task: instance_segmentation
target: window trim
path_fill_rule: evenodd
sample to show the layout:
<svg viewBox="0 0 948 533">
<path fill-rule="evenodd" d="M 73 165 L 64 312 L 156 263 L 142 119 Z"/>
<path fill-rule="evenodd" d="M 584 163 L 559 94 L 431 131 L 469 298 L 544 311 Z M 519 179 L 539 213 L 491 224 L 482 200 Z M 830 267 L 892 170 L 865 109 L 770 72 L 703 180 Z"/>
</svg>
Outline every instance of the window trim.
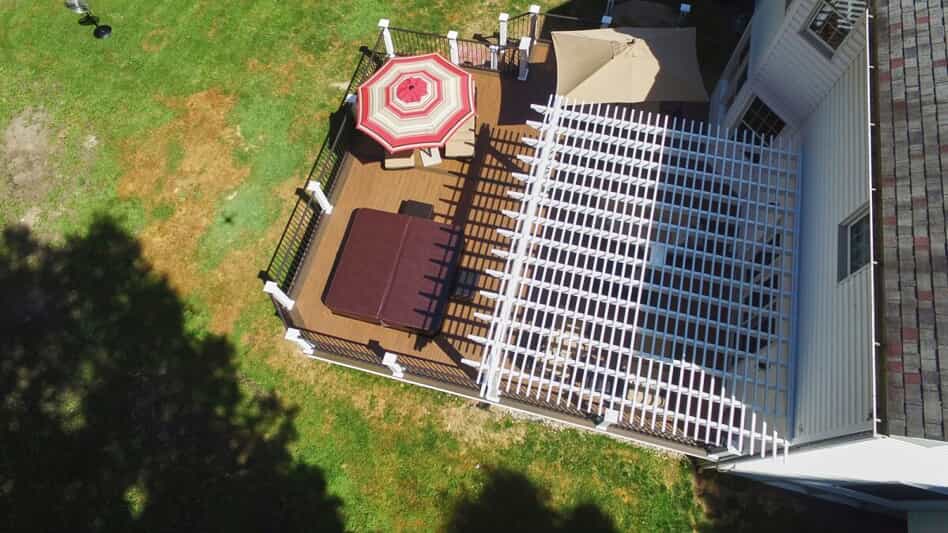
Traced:
<svg viewBox="0 0 948 533">
<path fill-rule="evenodd" d="M 751 136 L 753 142 L 758 142 L 763 146 L 769 146 L 771 141 L 777 138 L 788 129 L 789 124 L 785 118 L 757 93 L 752 92 L 741 112 L 737 119 L 737 123 L 734 130 L 736 135 L 740 135 L 740 131 L 742 128 L 747 130 L 754 135 Z M 746 118 L 748 113 L 757 101 L 758 101 L 783 124 L 777 134 L 764 135 L 747 125 Z"/>
<path fill-rule="evenodd" d="M 812 29 L 813 22 L 819 14 L 823 6 L 828 4 L 828 0 L 818 0 L 814 8 L 811 13 L 807 18 L 804 26 L 801 31 L 805 38 L 809 41 L 822 53 L 829 59 L 833 58 L 838 50 L 840 50 L 853 33 L 851 29 L 840 42 L 840 44 L 835 48 L 825 40 Z M 834 4 L 829 4 L 831 9 L 836 10 L 837 8 Z M 857 18 L 853 23 L 854 29 L 860 18 Z"/>
<path fill-rule="evenodd" d="M 837 282 L 841 283 L 851 278 L 869 266 L 873 263 L 871 244 L 872 244 L 871 234 L 873 227 L 868 204 L 865 204 L 841 222 L 838 227 L 837 240 Z M 867 229 L 866 244 L 868 255 L 866 262 L 855 269 L 852 269 L 850 263 L 852 251 L 851 240 L 851 228 L 866 217 L 868 225 Z"/>
</svg>

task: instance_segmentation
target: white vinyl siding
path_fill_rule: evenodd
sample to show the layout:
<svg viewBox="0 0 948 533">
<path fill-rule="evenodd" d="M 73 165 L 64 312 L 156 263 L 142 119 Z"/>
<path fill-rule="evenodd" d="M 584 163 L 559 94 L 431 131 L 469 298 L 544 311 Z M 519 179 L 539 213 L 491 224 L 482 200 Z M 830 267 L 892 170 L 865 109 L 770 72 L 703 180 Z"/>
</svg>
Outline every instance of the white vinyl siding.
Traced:
<svg viewBox="0 0 948 533">
<path fill-rule="evenodd" d="M 752 23 L 751 38 L 750 66 L 752 71 L 757 69 L 763 56 L 775 37 L 779 35 L 779 31 L 785 15 L 785 7 L 783 2 L 772 0 L 756 0 L 755 9 Z"/>
<path fill-rule="evenodd" d="M 813 37 L 806 33 L 811 16 L 819 2 L 815 0 L 797 0 L 788 9 L 777 36 L 770 40 L 770 45 L 754 69 L 752 77 L 770 90 L 772 94 L 791 108 L 795 118 L 807 117 L 816 107 L 835 84 L 841 74 L 865 46 L 865 30 L 863 22 L 858 22 L 852 32 L 830 59 L 825 51 L 814 45 Z"/>
<path fill-rule="evenodd" d="M 721 86 L 715 93 L 719 98 L 712 102 L 712 118 L 723 126 L 734 127 L 740 119 L 744 110 L 754 96 L 759 96 L 787 122 L 789 134 L 817 107 L 852 61 L 865 47 L 865 25 L 862 17 L 848 37 L 830 58 L 826 54 L 825 45 L 814 41 L 814 36 L 808 33 L 807 27 L 819 0 L 794 0 L 784 14 L 784 3 L 771 0 L 759 1 L 750 29 L 750 74 L 741 91 L 725 101 L 723 95 L 734 88 Z"/>
<path fill-rule="evenodd" d="M 863 268 L 839 282 L 837 273 L 838 227 L 869 201 L 869 164 L 866 61 L 864 50 L 851 64 L 840 80 L 804 124 L 801 131 L 803 142 L 799 315 L 794 444 L 872 429 L 871 403 L 873 351 L 871 327 L 871 271 Z"/>
</svg>

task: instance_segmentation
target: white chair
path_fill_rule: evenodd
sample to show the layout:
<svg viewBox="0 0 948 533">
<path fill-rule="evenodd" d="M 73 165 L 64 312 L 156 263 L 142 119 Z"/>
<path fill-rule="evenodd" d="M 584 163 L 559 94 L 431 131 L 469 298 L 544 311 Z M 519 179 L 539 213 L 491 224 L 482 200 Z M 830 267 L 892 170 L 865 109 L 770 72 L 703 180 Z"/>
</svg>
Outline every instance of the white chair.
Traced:
<svg viewBox="0 0 948 533">
<path fill-rule="evenodd" d="M 412 168 L 415 166 L 414 155 L 414 151 L 405 151 L 407 152 L 402 152 L 390 154 L 386 154 L 384 161 L 384 168 L 390 170 Z"/>
<path fill-rule="evenodd" d="M 456 159 L 473 157 L 475 152 L 476 133 L 475 135 L 476 118 L 472 116 L 455 132 L 445 145 L 445 157 Z"/>
<path fill-rule="evenodd" d="M 441 164 L 442 160 L 439 149 L 436 146 L 431 148 L 427 148 L 419 149 L 419 153 L 421 160 L 422 166 L 427 167 L 435 166 Z"/>
</svg>

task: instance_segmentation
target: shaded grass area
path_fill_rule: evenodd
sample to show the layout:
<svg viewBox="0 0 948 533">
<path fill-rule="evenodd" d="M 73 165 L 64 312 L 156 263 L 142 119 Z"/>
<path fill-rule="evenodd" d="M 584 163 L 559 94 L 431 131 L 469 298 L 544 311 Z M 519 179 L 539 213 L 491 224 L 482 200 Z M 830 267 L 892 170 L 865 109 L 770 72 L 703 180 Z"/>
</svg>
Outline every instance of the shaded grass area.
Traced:
<svg viewBox="0 0 948 533">
<path fill-rule="evenodd" d="M 10 529 L 129 530 L 483 530 L 530 517 L 520 530 L 683 531 L 711 524 L 693 488 L 694 475 L 688 463 L 593 435 L 512 419 L 441 394 L 303 360 L 282 339 L 282 327 L 260 290 L 256 274 L 269 257 L 290 208 L 293 189 L 301 183 L 357 59 L 357 46 L 374 42 L 376 21 L 386 16 L 399 26 L 434 31 L 493 32 L 499 11 L 519 14 L 531 3 L 494 0 L 375 0 L 256 2 L 98 0 L 94 8 L 115 29 L 112 39 L 96 42 L 59 4 L 1 3 L 0 129 L 33 108 L 48 115 L 43 194 L 3 197 L 0 224 L 10 226 L 36 207 L 33 231 L 9 230 L 0 246 L 0 279 L 6 310 L 29 308 L 26 314 L 2 315 L 0 381 L 7 396 L 1 408 L 0 511 Z"/>
</svg>

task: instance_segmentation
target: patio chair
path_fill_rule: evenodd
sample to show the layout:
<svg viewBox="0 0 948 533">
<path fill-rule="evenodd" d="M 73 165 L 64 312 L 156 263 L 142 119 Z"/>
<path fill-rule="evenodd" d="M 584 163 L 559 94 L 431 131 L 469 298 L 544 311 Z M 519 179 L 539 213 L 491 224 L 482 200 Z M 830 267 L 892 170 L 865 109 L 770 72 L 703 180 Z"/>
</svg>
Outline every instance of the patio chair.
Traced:
<svg viewBox="0 0 948 533">
<path fill-rule="evenodd" d="M 454 159 L 469 158 L 474 157 L 476 137 L 475 132 L 476 119 L 472 115 L 452 136 L 445 145 L 445 157 Z"/>
<path fill-rule="evenodd" d="M 414 155 L 414 150 L 389 154 L 386 154 L 384 161 L 384 168 L 389 170 L 413 168 L 415 166 Z"/>
</svg>

